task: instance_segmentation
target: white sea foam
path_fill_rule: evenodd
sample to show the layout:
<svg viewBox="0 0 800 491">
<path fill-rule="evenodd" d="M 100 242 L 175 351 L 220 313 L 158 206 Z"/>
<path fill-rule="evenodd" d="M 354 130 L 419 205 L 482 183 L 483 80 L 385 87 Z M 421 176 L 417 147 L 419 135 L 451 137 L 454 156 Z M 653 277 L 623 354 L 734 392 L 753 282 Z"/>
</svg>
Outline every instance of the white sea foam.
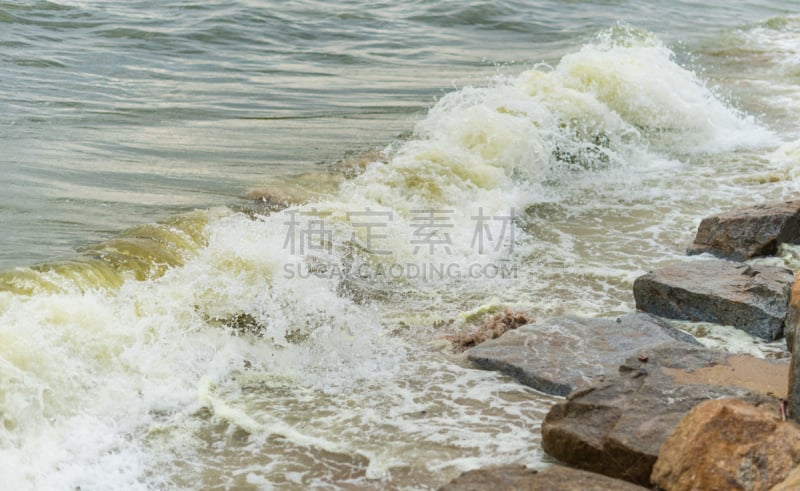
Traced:
<svg viewBox="0 0 800 491">
<path fill-rule="evenodd" d="M 793 16 L 785 16 L 771 19 L 734 32 L 715 50 L 725 64 L 729 64 L 730 77 L 738 87 L 737 91 L 745 98 L 749 100 L 749 105 L 759 113 L 766 113 L 773 122 L 774 127 L 796 139 L 800 133 L 795 115 L 800 105 L 800 91 L 796 82 L 800 63 L 800 18 Z"/>
<path fill-rule="evenodd" d="M 762 56 L 780 64 L 786 71 L 787 75 L 796 74 L 796 69 L 800 63 L 798 55 L 800 51 L 800 17 L 777 17 L 755 27 L 742 32 L 742 34 L 748 43 L 748 48 L 759 51 Z"/>
</svg>

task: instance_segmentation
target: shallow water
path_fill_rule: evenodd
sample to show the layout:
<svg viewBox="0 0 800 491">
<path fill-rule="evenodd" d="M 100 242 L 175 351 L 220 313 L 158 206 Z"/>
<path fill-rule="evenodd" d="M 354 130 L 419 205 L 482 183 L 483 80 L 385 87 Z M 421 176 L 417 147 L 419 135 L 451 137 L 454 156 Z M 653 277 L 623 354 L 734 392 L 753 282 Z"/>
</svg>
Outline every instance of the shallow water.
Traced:
<svg viewBox="0 0 800 491">
<path fill-rule="evenodd" d="M 539 319 L 562 314 L 615 316 L 633 311 L 632 282 L 647 269 L 687 259 L 683 254 L 702 216 L 734 206 L 797 195 L 800 152 L 797 123 L 800 23 L 784 2 L 709 6 L 639 2 L 431 2 L 328 5 L 303 1 L 286 6 L 264 2 L 171 5 L 80 2 L 0 4 L 8 90 L 1 99 L 3 236 L 0 298 L 0 472 L 14 489 L 132 489 L 435 488 L 464 470 L 495 463 L 542 464 L 538 425 L 553 400 L 497 374 L 476 370 L 450 350 L 444 335 L 473 328 L 506 307 Z M 720 328 L 686 325 L 710 346 L 775 357 L 781 342 L 766 345 Z M 798 251 L 788 247 L 771 263 L 797 268 Z M 293 204 L 287 209 L 244 198 L 249 195 Z"/>
</svg>

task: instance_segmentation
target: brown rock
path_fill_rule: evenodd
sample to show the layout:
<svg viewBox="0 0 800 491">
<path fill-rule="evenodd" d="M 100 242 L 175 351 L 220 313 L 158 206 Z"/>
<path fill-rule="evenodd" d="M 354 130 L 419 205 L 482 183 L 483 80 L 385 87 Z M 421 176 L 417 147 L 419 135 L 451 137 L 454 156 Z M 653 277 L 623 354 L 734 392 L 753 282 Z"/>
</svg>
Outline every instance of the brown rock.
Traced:
<svg viewBox="0 0 800 491">
<path fill-rule="evenodd" d="M 770 489 L 770 491 L 796 491 L 800 489 L 800 467 L 795 467 L 790 473 L 784 481 Z"/>
<path fill-rule="evenodd" d="M 731 354 L 680 344 L 672 344 L 649 350 L 646 364 L 633 355 L 622 365 L 618 374 L 588 388 L 574 392 L 564 401 L 555 405 L 546 416 L 542 426 L 542 446 L 546 452 L 560 460 L 583 469 L 647 486 L 661 446 L 687 412 L 701 402 L 710 399 L 736 397 L 758 405 L 767 405 L 774 414 L 778 414 L 777 401 L 773 397 L 739 386 L 736 374 L 753 377 L 745 371 L 730 370 L 729 377 L 719 377 L 717 372 L 704 370 L 718 366 L 730 366 Z M 690 381 L 678 381 L 679 375 L 694 376 Z M 787 364 L 775 362 L 777 366 L 788 372 Z"/>
<path fill-rule="evenodd" d="M 439 489 L 439 491 L 529 491 L 607 491 L 611 490 L 620 491 L 642 491 L 646 489 L 623 481 L 592 473 L 561 466 L 553 466 L 538 472 L 519 465 L 510 465 L 476 470 L 466 472 L 449 483 Z"/>
<path fill-rule="evenodd" d="M 746 402 L 733 399 L 704 401 L 689 412 L 663 445 L 652 473 L 652 482 L 666 491 L 735 490 L 767 490 L 783 481 L 800 461 L 800 429 L 790 423 L 780 421 L 774 413 L 769 413 Z"/>
<path fill-rule="evenodd" d="M 774 255 L 780 243 L 800 243 L 800 200 L 761 204 L 746 208 L 738 209 L 705 218 L 701 221 L 694 242 L 687 251 L 690 255 L 706 252 L 722 257 L 741 261 L 757 256 Z"/>
<path fill-rule="evenodd" d="M 747 355 L 733 354 L 728 356 L 725 362 L 688 371 L 683 369 L 677 368 L 662 367 L 661 370 L 679 384 L 702 384 L 743 387 L 762 394 L 772 395 L 778 398 L 786 398 L 786 387 L 788 383 L 789 367 L 785 362 L 776 362 Z"/>
</svg>

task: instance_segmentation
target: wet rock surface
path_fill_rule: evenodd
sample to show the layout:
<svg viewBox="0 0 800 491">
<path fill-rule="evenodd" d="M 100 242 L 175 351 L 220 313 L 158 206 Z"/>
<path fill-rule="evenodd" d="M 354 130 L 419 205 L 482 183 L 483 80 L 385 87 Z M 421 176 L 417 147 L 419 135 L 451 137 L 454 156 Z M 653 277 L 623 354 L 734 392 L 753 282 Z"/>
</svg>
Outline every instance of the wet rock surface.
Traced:
<svg viewBox="0 0 800 491">
<path fill-rule="evenodd" d="M 792 353 L 788 393 L 789 415 L 792 420 L 800 423 L 800 347 L 797 346 L 800 341 L 800 337 L 797 332 L 800 325 L 800 273 L 791 287 L 790 301 L 785 329 L 788 349 Z"/>
<path fill-rule="evenodd" d="M 706 370 L 727 365 L 733 355 L 675 342 L 649 351 L 646 362 L 632 356 L 620 368 L 619 373 L 589 387 L 572 393 L 566 400 L 555 405 L 546 416 L 542 426 L 542 446 L 547 453 L 564 462 L 586 470 L 629 481 L 644 486 L 650 485 L 650 477 L 661 447 L 685 415 L 695 406 L 705 400 L 723 398 L 738 398 L 758 406 L 764 406 L 777 415 L 778 409 L 776 398 L 739 385 L 735 377 L 727 381 L 729 385 L 719 385 L 716 380 L 704 376 Z M 788 371 L 788 364 L 775 362 L 776 369 Z M 679 380 L 682 374 L 694 376 L 691 381 Z"/>
<path fill-rule="evenodd" d="M 662 320 L 646 314 L 636 313 L 614 319 L 571 317 L 559 317 L 524 326 L 468 350 L 467 358 L 481 368 L 502 371 L 516 378 L 522 383 L 540 391 L 551 394 L 565 396 L 577 388 L 587 386 L 594 381 L 616 373 L 619 365 L 631 356 L 646 355 L 648 350 L 657 346 L 676 341 L 699 346 L 699 342 L 690 335 L 674 328 Z"/>
<path fill-rule="evenodd" d="M 707 322 L 730 325 L 761 339 L 771 341 L 781 336 L 786 318 L 789 293 L 794 274 L 788 269 L 761 265 L 752 265 L 720 260 L 693 261 L 656 270 L 637 278 L 634 283 L 634 295 L 637 309 L 659 316 L 676 319 Z"/>
<path fill-rule="evenodd" d="M 741 261 L 757 256 L 774 255 L 781 243 L 800 243 L 800 200 L 759 204 L 751 207 L 733 210 L 705 218 L 701 221 L 694 242 L 688 249 L 687 253 L 691 255 L 707 252 L 717 256 Z"/>
<path fill-rule="evenodd" d="M 741 400 L 723 399 L 702 402 L 689 412 L 662 446 L 652 474 L 652 482 L 664 491 L 683 491 L 720 489 L 767 490 L 784 481 L 792 470 L 800 461 L 800 430 L 794 424 L 781 421 L 775 413 L 765 411 Z"/>
</svg>

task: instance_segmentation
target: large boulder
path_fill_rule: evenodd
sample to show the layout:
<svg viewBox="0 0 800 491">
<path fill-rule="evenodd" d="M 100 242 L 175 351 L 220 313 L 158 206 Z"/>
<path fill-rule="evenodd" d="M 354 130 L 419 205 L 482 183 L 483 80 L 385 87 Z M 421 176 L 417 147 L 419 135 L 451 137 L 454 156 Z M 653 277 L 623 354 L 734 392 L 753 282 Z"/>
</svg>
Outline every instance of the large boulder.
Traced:
<svg viewBox="0 0 800 491">
<path fill-rule="evenodd" d="M 684 491 L 721 489 L 750 490 L 762 490 L 766 491 L 785 480 L 792 470 L 800 461 L 800 430 L 794 424 L 781 421 L 775 413 L 767 412 L 743 401 L 732 399 L 704 401 L 689 412 L 662 446 L 652 474 L 651 482 L 666 491 Z"/>
<path fill-rule="evenodd" d="M 771 411 L 779 412 L 776 399 L 760 391 L 770 390 L 762 380 L 762 372 L 782 372 L 784 379 L 777 385 L 786 384 L 787 364 L 760 359 L 748 369 L 742 369 L 741 361 L 753 362 L 753 357 L 725 353 L 692 346 L 680 342 L 649 350 L 646 361 L 633 356 L 621 366 L 618 374 L 592 386 L 575 392 L 551 408 L 542 425 L 542 446 L 547 453 L 562 461 L 580 468 L 646 486 L 650 484 L 650 476 L 661 446 L 687 412 L 702 401 L 719 398 L 739 398 L 754 404 L 769 406 Z"/>
<path fill-rule="evenodd" d="M 521 490 L 532 491 L 607 491 L 611 490 L 620 491 L 642 491 L 646 489 L 627 482 L 588 472 L 561 466 L 553 466 L 541 471 L 532 470 L 520 465 L 508 465 L 469 471 L 464 473 L 449 483 L 441 487 L 438 491 L 517 491 Z"/>
<path fill-rule="evenodd" d="M 565 396 L 577 388 L 587 386 L 595 380 L 609 374 L 615 374 L 620 364 L 633 355 L 645 355 L 648 350 L 656 346 L 677 341 L 700 345 L 692 336 L 676 329 L 660 319 L 640 312 L 615 319 L 572 317 L 558 317 L 534 324 L 528 324 L 470 349 L 467 353 L 468 359 L 481 368 L 502 371 L 516 378 L 522 383 L 542 392 L 561 396 Z"/>
<path fill-rule="evenodd" d="M 786 317 L 790 289 L 794 274 L 788 269 L 762 265 L 754 265 L 718 260 L 700 260 L 662 268 L 643 275 L 635 280 L 633 290 L 637 309 L 653 314 L 674 319 L 709 322 L 730 325 L 761 339 L 771 341 L 781 336 Z"/>
<path fill-rule="evenodd" d="M 781 243 L 800 243 L 800 200 L 761 204 L 746 208 L 738 209 L 705 218 L 701 221 L 694 242 L 687 251 L 689 255 L 707 252 L 717 256 L 741 261 L 757 256 L 774 255 Z"/>
</svg>

